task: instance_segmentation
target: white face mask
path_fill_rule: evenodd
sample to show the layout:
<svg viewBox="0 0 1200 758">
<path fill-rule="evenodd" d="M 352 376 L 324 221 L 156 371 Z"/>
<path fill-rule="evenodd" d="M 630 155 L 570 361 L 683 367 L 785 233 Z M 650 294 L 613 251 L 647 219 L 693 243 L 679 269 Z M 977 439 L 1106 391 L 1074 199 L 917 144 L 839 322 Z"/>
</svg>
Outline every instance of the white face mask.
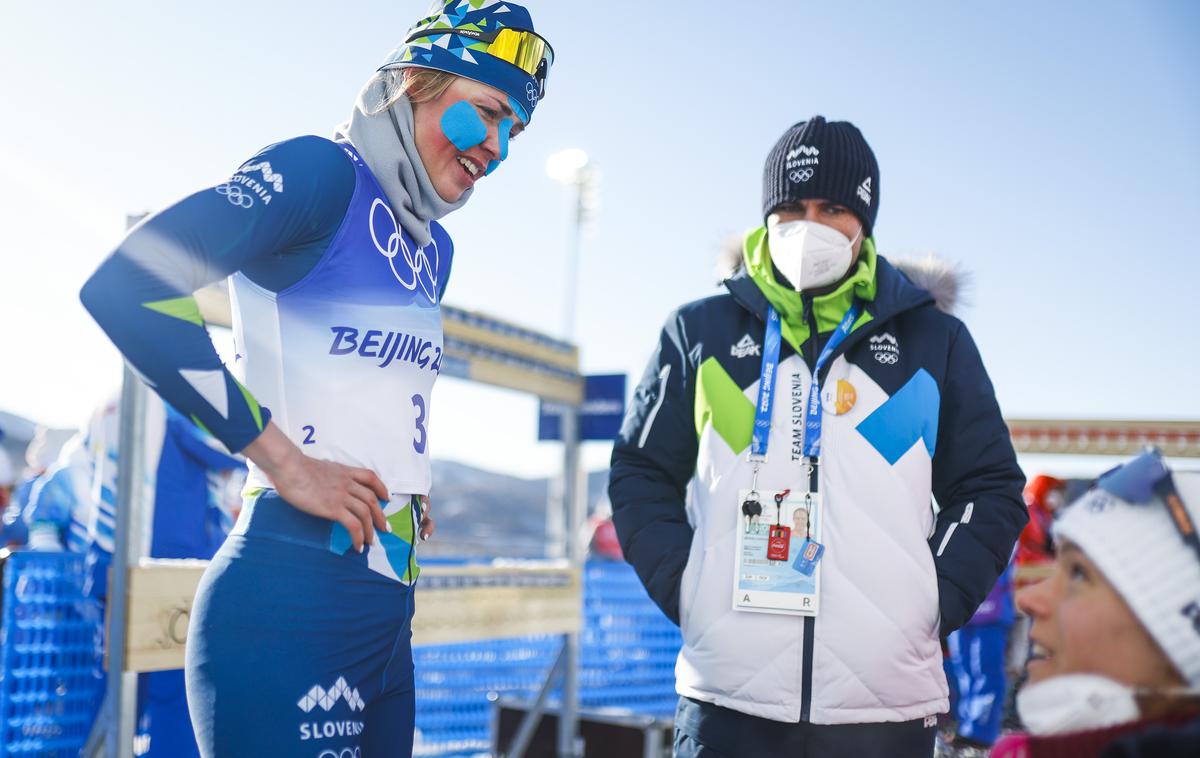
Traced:
<svg viewBox="0 0 1200 758">
<path fill-rule="evenodd" d="M 1017 694 L 1016 703 L 1018 714 L 1030 733 L 1036 735 L 1049 735 L 1103 728 L 1138 720 L 1139 713 L 1134 690 L 1109 678 L 1092 674 L 1067 674 L 1023 687 Z"/>
<path fill-rule="evenodd" d="M 768 242 L 771 260 L 792 286 L 800 292 L 829 285 L 841 279 L 849 270 L 853 256 L 852 246 L 862 230 L 861 226 L 854 240 L 849 240 L 840 232 L 826 225 L 811 221 L 798 220 L 771 224 L 768 228 Z"/>
</svg>

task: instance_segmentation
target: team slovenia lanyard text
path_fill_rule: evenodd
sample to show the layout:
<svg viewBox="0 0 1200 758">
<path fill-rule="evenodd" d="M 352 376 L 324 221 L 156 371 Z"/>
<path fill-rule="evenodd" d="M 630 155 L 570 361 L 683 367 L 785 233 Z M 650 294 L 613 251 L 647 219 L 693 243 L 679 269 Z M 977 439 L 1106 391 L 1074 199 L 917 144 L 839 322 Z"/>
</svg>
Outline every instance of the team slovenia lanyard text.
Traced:
<svg viewBox="0 0 1200 758">
<path fill-rule="evenodd" d="M 749 459 L 755 463 L 755 475 L 759 463 L 765 462 L 768 448 L 770 427 L 781 340 L 781 328 L 779 315 L 773 306 L 769 306 L 763 345 L 763 355 L 757 403 Z M 819 458 L 822 426 L 822 407 L 819 380 L 819 372 L 851 330 L 862 312 L 862 303 L 856 298 L 822 350 L 813 368 L 808 405 L 803 432 L 803 450 L 805 457 L 812 461 Z M 815 340 L 818 335 L 814 334 L 810 337 Z"/>
</svg>

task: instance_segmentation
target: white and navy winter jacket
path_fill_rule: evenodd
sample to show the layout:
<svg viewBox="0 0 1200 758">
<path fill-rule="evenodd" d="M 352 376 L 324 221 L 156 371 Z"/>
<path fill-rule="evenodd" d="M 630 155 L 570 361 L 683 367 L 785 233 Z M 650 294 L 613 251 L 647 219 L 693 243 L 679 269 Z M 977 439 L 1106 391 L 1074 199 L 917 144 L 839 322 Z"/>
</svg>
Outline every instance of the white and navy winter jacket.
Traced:
<svg viewBox="0 0 1200 758">
<path fill-rule="evenodd" d="M 833 328 L 805 300 L 806 340 L 797 346 L 783 340 L 777 377 L 768 457 L 759 474 L 758 489 L 819 487 L 824 513 L 820 614 L 815 618 L 749 613 L 731 608 L 739 490 L 750 488 L 752 467 L 747 458 L 761 369 L 761 352 L 768 302 L 754 276 L 744 271 L 725 281 L 726 293 L 687 304 L 668 318 L 613 451 L 609 493 L 621 546 L 657 605 L 681 627 L 684 643 L 675 669 L 679 694 L 777 721 L 829 724 L 908 721 L 948 710 L 939 638 L 967 622 L 1003 570 L 1026 517 L 1021 492 L 1024 481 L 981 358 L 963 323 L 936 308 L 933 297 L 880 257 L 874 258 L 866 312 L 821 371 L 822 389 L 846 380 L 856 389 L 856 404 L 839 416 L 825 403 L 821 465 L 810 483 L 792 433 L 803 420 L 814 361 Z"/>
</svg>

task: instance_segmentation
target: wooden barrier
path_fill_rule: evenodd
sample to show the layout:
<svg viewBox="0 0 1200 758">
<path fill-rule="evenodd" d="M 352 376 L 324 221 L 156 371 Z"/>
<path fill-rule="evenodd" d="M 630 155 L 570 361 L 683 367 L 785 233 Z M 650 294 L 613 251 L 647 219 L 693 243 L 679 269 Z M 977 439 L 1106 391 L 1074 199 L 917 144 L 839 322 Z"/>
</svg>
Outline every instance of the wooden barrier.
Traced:
<svg viewBox="0 0 1200 758">
<path fill-rule="evenodd" d="M 423 567 L 417 583 L 416 603 L 419 609 L 413 623 L 413 644 L 437 644 L 537 634 L 578 633 L 582 622 L 582 589 L 580 569 L 570 569 L 564 561 L 522 561 L 484 565 Z M 129 612 L 127 622 L 126 672 L 143 672 L 182 668 L 193 597 L 208 562 L 196 560 L 145 560 L 129 573 Z"/>
</svg>

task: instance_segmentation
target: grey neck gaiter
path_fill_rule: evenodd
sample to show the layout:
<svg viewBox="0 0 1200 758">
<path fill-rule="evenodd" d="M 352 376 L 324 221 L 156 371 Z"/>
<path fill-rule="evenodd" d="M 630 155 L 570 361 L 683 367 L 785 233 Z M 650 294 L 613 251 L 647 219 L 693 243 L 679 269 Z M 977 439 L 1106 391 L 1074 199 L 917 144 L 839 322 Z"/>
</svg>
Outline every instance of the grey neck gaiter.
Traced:
<svg viewBox="0 0 1200 758">
<path fill-rule="evenodd" d="M 334 140 L 349 142 L 358 152 L 381 186 L 401 226 L 420 247 L 428 244 L 432 238 L 429 223 L 463 206 L 472 194 L 474 188 L 466 190 L 456 202 L 448 203 L 438 195 L 420 158 L 415 144 L 413 108 L 407 96 L 402 96 L 388 109 L 374 113 L 382 102 L 384 87 L 380 79 L 372 78 L 360 93 L 350 120 L 335 129 Z"/>
</svg>

